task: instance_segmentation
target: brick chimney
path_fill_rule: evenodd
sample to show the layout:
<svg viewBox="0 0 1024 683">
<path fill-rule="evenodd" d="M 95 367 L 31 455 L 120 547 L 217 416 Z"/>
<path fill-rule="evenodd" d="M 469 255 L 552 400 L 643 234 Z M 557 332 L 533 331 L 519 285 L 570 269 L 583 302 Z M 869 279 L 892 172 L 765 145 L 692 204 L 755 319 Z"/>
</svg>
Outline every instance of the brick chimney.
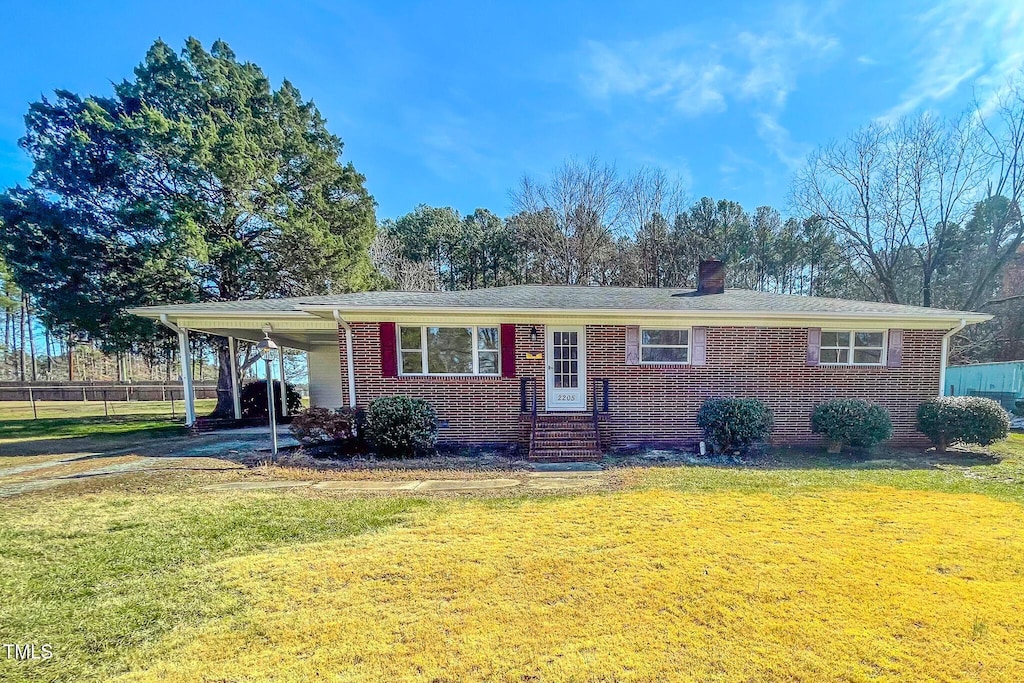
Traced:
<svg viewBox="0 0 1024 683">
<path fill-rule="evenodd" d="M 700 261 L 698 269 L 698 282 L 697 293 L 702 295 L 705 294 L 720 294 L 725 292 L 725 267 L 721 260 L 714 259 Z"/>
</svg>

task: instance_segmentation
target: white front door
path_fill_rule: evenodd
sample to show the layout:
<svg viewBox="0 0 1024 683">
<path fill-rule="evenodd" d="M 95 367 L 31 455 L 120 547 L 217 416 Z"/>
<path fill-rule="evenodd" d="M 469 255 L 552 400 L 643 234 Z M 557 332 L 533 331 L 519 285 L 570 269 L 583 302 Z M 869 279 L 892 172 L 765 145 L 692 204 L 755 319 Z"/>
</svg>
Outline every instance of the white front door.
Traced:
<svg viewBox="0 0 1024 683">
<path fill-rule="evenodd" d="M 586 409 L 585 328 L 570 326 L 546 326 L 546 408 L 550 411 L 577 411 Z"/>
</svg>

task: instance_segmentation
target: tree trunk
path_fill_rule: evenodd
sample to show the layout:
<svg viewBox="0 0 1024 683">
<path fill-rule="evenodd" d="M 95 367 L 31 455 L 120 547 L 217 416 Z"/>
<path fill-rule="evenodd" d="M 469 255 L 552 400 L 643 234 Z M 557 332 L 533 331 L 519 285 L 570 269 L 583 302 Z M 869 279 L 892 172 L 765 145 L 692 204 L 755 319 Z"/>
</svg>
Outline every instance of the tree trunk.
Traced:
<svg viewBox="0 0 1024 683">
<path fill-rule="evenodd" d="M 13 358 L 11 342 L 13 333 L 13 321 L 9 310 L 4 308 L 4 339 L 3 376 L 4 380 L 8 378 L 8 367 Z"/>
<path fill-rule="evenodd" d="M 46 375 L 48 380 L 52 379 L 53 357 L 53 346 L 51 333 L 48 327 L 44 326 L 44 335 L 46 350 Z"/>
<path fill-rule="evenodd" d="M 227 338 L 219 337 L 216 344 L 216 354 L 218 361 L 217 394 L 217 403 L 211 417 L 222 418 L 232 418 L 234 414 L 231 365 L 233 361 L 231 357 Z"/>
<path fill-rule="evenodd" d="M 19 310 L 19 326 L 18 330 L 20 337 L 18 360 L 19 381 L 24 383 L 26 378 L 25 375 L 25 309 L 23 304 Z"/>
<path fill-rule="evenodd" d="M 31 381 L 36 383 L 37 379 L 36 355 L 32 320 L 27 295 L 23 295 L 23 304 L 25 309 L 28 335 L 28 340 L 30 355 Z"/>
</svg>

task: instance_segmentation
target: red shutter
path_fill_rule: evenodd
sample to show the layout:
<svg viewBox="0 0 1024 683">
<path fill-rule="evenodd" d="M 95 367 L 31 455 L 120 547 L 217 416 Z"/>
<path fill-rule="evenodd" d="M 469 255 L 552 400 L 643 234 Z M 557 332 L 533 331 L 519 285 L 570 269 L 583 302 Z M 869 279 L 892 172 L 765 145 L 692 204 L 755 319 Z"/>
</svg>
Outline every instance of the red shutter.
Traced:
<svg viewBox="0 0 1024 683">
<path fill-rule="evenodd" d="M 639 341 L 640 331 L 638 326 L 626 326 L 626 333 L 625 365 L 639 365 L 640 360 Z"/>
<path fill-rule="evenodd" d="M 887 368 L 898 368 L 902 367 L 903 353 L 903 329 L 891 329 L 888 333 Z"/>
<path fill-rule="evenodd" d="M 379 322 L 380 340 L 380 355 L 381 373 L 382 377 L 398 377 L 397 352 L 397 345 L 396 324 L 392 322 Z"/>
<path fill-rule="evenodd" d="M 691 365 L 706 365 L 706 349 L 707 327 L 692 327 L 691 354 Z"/>
<path fill-rule="evenodd" d="M 500 324 L 501 377 L 512 378 L 516 376 L 516 326 L 513 324 Z"/>
<path fill-rule="evenodd" d="M 808 343 L 806 357 L 806 364 L 810 366 L 816 366 L 820 364 L 821 328 L 808 328 Z"/>
</svg>

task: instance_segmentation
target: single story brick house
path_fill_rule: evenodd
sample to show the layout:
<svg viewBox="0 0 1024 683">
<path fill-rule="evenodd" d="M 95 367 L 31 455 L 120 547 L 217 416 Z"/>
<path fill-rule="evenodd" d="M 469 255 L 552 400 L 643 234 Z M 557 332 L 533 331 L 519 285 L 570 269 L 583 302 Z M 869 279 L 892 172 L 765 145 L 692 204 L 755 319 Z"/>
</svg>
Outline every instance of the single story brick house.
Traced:
<svg viewBox="0 0 1024 683">
<path fill-rule="evenodd" d="M 327 296 L 148 307 L 131 312 L 159 320 L 179 333 L 186 361 L 188 330 L 257 341 L 267 334 L 280 345 L 307 351 L 311 404 L 329 407 L 364 406 L 377 397 L 400 394 L 426 399 L 437 409 L 442 441 L 471 444 L 519 442 L 536 458 L 579 459 L 595 457 L 600 449 L 642 443 L 694 444 L 701 436 L 694 419 L 703 400 L 710 397 L 761 397 L 775 414 L 775 444 L 817 443 L 819 439 L 810 432 L 809 417 L 814 404 L 836 397 L 859 397 L 882 404 L 891 412 L 897 443 L 922 442 L 914 424 L 918 403 L 942 393 L 949 338 L 965 326 L 990 319 L 987 314 L 900 305 L 725 289 L 722 264 L 702 262 L 697 290 L 675 289 L 524 285 L 451 292 L 368 292 Z"/>
</svg>

